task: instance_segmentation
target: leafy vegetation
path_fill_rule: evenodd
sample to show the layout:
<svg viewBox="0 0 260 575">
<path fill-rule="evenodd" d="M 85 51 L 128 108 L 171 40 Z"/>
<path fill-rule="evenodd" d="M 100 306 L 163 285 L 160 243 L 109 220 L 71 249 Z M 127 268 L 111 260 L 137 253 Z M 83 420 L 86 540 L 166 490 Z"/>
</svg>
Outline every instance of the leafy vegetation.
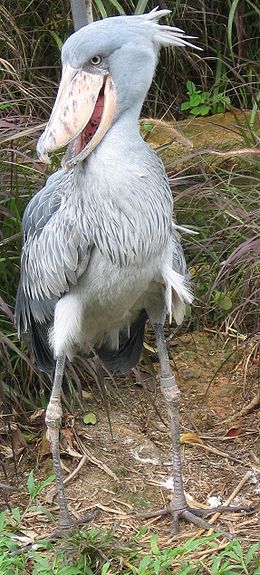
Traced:
<svg viewBox="0 0 260 575">
<path fill-rule="evenodd" d="M 205 91 L 198 90 L 193 82 L 187 81 L 186 85 L 189 98 L 189 101 L 186 101 L 181 104 L 181 111 L 188 111 L 190 115 L 199 116 L 204 116 L 208 115 L 212 113 L 220 113 L 225 111 L 225 106 L 230 103 L 230 98 L 221 92 L 211 95 L 209 92 Z"/>
<path fill-rule="evenodd" d="M 0 201 L 1 239 L 0 244 L 1 306 L 1 323 L 0 330 L 3 370 L 2 379 L 5 392 L 19 405 L 21 398 L 26 399 L 27 408 L 35 403 L 35 392 L 30 392 L 37 380 L 37 403 L 45 404 L 45 388 L 48 382 L 37 373 L 25 344 L 18 342 L 13 322 L 14 301 L 19 274 L 21 215 L 32 194 L 43 185 L 46 174 L 35 159 L 35 142 L 49 113 L 60 71 L 60 47 L 72 28 L 69 2 L 19 0 L 14 4 L 6 0 L 0 6 L 2 51 L 1 68 L 1 108 L 5 115 L 0 127 L 2 144 L 1 163 L 2 183 Z M 184 239 L 186 252 L 197 288 L 198 301 L 193 313 L 193 322 L 196 326 L 201 319 L 219 326 L 228 321 L 235 329 L 245 331 L 247 335 L 258 329 L 257 309 L 259 265 L 259 235 L 258 176 L 259 164 L 256 160 L 245 168 L 229 172 L 222 169 L 210 176 L 199 170 L 189 186 L 174 188 L 177 218 L 180 223 L 189 224 L 199 230 L 199 237 Z M 251 108 L 250 125 L 243 132 L 246 146 L 255 146 L 257 139 L 254 129 L 259 99 L 256 70 L 257 53 L 256 32 L 259 10 L 252 0 L 233 1 L 228 10 L 227 2 L 217 0 L 211 8 L 202 0 L 198 3 L 192 0 L 188 4 L 183 2 L 169 3 L 172 13 L 168 19 L 198 37 L 198 44 L 204 48 L 203 56 L 179 50 L 162 52 L 156 78 L 149 93 L 144 111 L 147 115 L 170 116 L 174 110 L 179 118 L 182 111 L 193 115 L 218 112 L 221 106 L 228 105 Z M 94 0 L 93 5 L 95 18 L 121 13 L 140 13 L 153 7 L 153 2 L 146 0 L 119 2 L 115 0 Z M 57 157 L 50 170 L 55 170 L 59 163 Z M 69 380 L 73 381 L 75 375 L 69 374 Z M 187 87 L 189 98 L 185 103 Z"/>
<path fill-rule="evenodd" d="M 174 187 L 176 209 L 179 221 L 192 226 L 199 231 L 199 235 L 194 237 L 183 237 L 189 257 L 190 270 L 196 289 L 199 318 L 194 312 L 193 319 L 197 328 L 203 323 L 224 327 L 228 331 L 229 327 L 248 336 L 259 330 L 259 318 L 257 300 L 260 296 L 259 285 L 259 265 L 260 247 L 258 239 L 260 230 L 259 223 L 259 182 L 258 161 L 251 163 L 252 169 L 230 172 L 224 168 L 205 175 L 190 176 L 184 186 Z"/>
<path fill-rule="evenodd" d="M 220 544 L 215 535 L 189 539 L 184 544 L 163 548 L 158 543 L 158 535 L 152 534 L 150 538 L 150 551 L 142 540 L 147 533 L 147 527 L 145 527 L 129 540 L 125 542 L 116 537 L 114 532 L 96 529 L 84 530 L 74 530 L 57 545 L 47 540 L 41 540 L 23 551 L 19 543 L 20 521 L 21 514 L 17 508 L 10 513 L 0 513 L 0 569 L 1 575 L 10 575 L 14 573 L 18 575 L 24 575 L 29 572 L 33 575 L 104 575 L 108 574 L 113 575 L 165 575 L 205 575 L 209 573 L 213 575 L 260 575 L 260 543 L 251 544 L 247 549 L 243 548 L 239 540 L 235 539 L 224 546 Z"/>
</svg>

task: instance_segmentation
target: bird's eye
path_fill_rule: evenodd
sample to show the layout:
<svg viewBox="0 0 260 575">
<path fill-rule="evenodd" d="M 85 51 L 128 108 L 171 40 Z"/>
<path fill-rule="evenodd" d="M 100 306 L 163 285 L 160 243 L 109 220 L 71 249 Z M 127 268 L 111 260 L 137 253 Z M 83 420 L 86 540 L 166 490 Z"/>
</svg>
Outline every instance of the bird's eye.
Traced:
<svg viewBox="0 0 260 575">
<path fill-rule="evenodd" d="M 101 56 L 97 55 L 93 57 L 92 57 L 90 61 L 90 62 L 93 66 L 97 66 L 101 64 L 102 60 Z"/>
</svg>

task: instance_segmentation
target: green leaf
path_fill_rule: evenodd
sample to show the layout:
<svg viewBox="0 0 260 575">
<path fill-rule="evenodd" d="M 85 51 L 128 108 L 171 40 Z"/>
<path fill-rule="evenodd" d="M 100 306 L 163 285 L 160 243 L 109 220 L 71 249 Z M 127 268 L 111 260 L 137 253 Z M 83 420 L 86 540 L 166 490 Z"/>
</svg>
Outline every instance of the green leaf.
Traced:
<svg viewBox="0 0 260 575">
<path fill-rule="evenodd" d="M 134 539 L 134 540 L 138 540 L 140 538 L 148 532 L 148 527 L 149 526 L 145 525 L 135 534 Z"/>
<path fill-rule="evenodd" d="M 153 567 L 155 574 L 155 575 L 159 575 L 161 566 L 159 559 L 156 559 L 153 563 Z"/>
<path fill-rule="evenodd" d="M 138 571 L 138 575 L 145 575 L 147 571 L 147 568 L 150 562 L 152 562 L 152 560 L 150 556 L 147 556 L 143 557 L 139 564 Z"/>
<path fill-rule="evenodd" d="M 192 81 L 188 80 L 186 84 L 187 91 L 189 95 L 191 95 L 197 91 L 198 94 L 199 93 L 201 92 L 199 90 L 198 92 L 195 85 Z"/>
<path fill-rule="evenodd" d="M 210 109 L 210 107 L 208 106 L 199 106 L 195 108 L 193 108 L 190 112 L 190 114 L 194 115 L 203 116 L 207 115 L 209 113 Z"/>
<path fill-rule="evenodd" d="M 55 475 L 51 475 L 43 481 L 38 485 L 36 487 L 37 494 L 38 494 L 47 486 L 55 480 Z"/>
<path fill-rule="evenodd" d="M 192 309 L 190 305 L 188 304 L 186 304 L 185 307 L 185 317 L 188 319 L 190 319 L 192 314 Z"/>
<path fill-rule="evenodd" d="M 190 103 L 191 102 L 185 101 L 187 102 L 183 102 L 181 105 L 181 109 L 182 111 L 189 110 L 191 106 Z"/>
<path fill-rule="evenodd" d="M 143 127 L 146 132 L 150 132 L 152 131 L 154 127 L 153 124 L 149 123 L 145 123 L 144 125 L 143 123 Z"/>
<path fill-rule="evenodd" d="M 231 102 L 230 97 L 226 96 L 223 96 L 222 101 L 222 102 L 226 104 L 230 104 Z"/>
<path fill-rule="evenodd" d="M 32 469 L 31 472 L 29 474 L 27 481 L 27 487 L 28 491 L 32 498 L 35 489 L 34 472 Z"/>
<path fill-rule="evenodd" d="M 192 96 L 191 94 L 190 101 L 190 107 L 194 107 L 198 106 L 201 102 L 201 96 L 198 94 L 193 94 Z"/>
<path fill-rule="evenodd" d="M 90 424 L 95 425 L 97 421 L 96 416 L 94 413 L 90 412 L 86 414 L 85 414 L 83 418 L 83 422 L 86 424 Z"/>
<path fill-rule="evenodd" d="M 256 553 L 260 551 L 260 543 L 256 543 L 252 545 L 251 545 L 248 550 L 245 557 L 245 562 L 247 566 L 252 560 L 254 560 L 256 557 Z"/>
<path fill-rule="evenodd" d="M 124 9 L 118 1 L 119 0 L 110 0 L 111 4 L 115 7 L 120 15 L 125 15 L 125 11 Z"/>
<path fill-rule="evenodd" d="M 201 103 L 205 103 L 206 101 L 210 99 L 209 92 L 204 92 L 200 95 L 200 99 Z"/>
<path fill-rule="evenodd" d="M 14 507 L 16 508 L 12 508 L 12 514 L 16 522 L 19 523 L 21 518 L 21 516 L 20 511 L 18 507 Z"/>
<path fill-rule="evenodd" d="M 111 564 L 110 561 L 107 561 L 102 567 L 101 571 L 101 575 L 106 575 L 109 569 Z"/>
<path fill-rule="evenodd" d="M 214 294 L 214 300 L 217 305 L 222 309 L 225 311 L 227 311 L 232 308 L 233 304 L 232 300 L 231 299 L 228 295 L 224 293 L 219 290 L 216 290 Z"/>
<path fill-rule="evenodd" d="M 201 116 L 205 116 L 209 114 L 210 110 L 210 106 L 202 106 L 201 108 L 200 106 L 199 113 Z"/>
<path fill-rule="evenodd" d="M 232 3 L 229 13 L 228 20 L 228 41 L 232 58 L 233 58 L 233 52 L 232 37 L 233 23 L 235 18 L 235 14 L 237 9 L 238 4 L 240 0 L 233 0 Z"/>
<path fill-rule="evenodd" d="M 219 303 L 220 307 L 225 311 L 227 311 L 231 309 L 233 305 L 232 301 L 230 297 L 224 294 Z"/>
<path fill-rule="evenodd" d="M 95 0 L 96 8 L 102 17 L 102 18 L 106 18 L 108 15 L 107 11 L 106 10 L 102 1 L 103 0 Z"/>
<path fill-rule="evenodd" d="M 54 39 L 59 50 L 61 51 L 63 44 L 62 40 L 61 39 L 55 31 L 51 30 L 50 29 L 50 33 L 53 38 Z"/>
<path fill-rule="evenodd" d="M 136 7 L 134 11 L 135 16 L 136 15 L 143 14 L 147 9 L 147 7 L 149 0 L 138 0 L 137 6 Z"/>
<path fill-rule="evenodd" d="M 158 535 L 156 534 L 152 534 L 151 539 L 151 550 L 152 554 L 156 555 L 160 554 L 160 551 L 157 543 L 158 539 Z"/>
<path fill-rule="evenodd" d="M 215 112 L 216 114 L 223 113 L 224 113 L 225 109 L 222 103 L 218 103 L 216 107 Z"/>
</svg>

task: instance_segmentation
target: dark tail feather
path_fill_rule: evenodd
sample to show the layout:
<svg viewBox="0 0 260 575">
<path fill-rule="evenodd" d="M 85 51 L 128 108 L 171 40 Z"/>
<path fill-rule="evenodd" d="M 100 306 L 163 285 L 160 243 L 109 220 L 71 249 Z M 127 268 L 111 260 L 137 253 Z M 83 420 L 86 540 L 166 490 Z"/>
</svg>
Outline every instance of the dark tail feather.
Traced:
<svg viewBox="0 0 260 575">
<path fill-rule="evenodd" d="M 31 318 L 30 334 L 31 346 L 34 354 L 35 360 L 40 370 L 41 370 L 47 373 L 52 373 L 55 367 L 55 361 L 51 350 L 48 341 L 48 333 L 50 324 L 43 324 L 36 322 Z"/>
<path fill-rule="evenodd" d="M 103 362 L 105 366 L 109 371 L 114 372 L 118 371 L 123 374 L 128 372 L 135 367 L 139 360 L 143 345 L 145 324 L 148 318 L 148 317 L 144 309 L 135 322 L 131 325 L 129 338 L 124 334 L 120 334 L 119 349 L 117 350 L 112 350 L 104 346 L 103 346 L 96 351 Z"/>
</svg>

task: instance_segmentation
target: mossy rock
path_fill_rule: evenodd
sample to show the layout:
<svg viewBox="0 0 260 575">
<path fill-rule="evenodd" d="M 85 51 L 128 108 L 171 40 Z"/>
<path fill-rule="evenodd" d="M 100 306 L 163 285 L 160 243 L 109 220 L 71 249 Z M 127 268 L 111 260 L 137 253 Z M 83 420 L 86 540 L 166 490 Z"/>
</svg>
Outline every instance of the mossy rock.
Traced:
<svg viewBox="0 0 260 575">
<path fill-rule="evenodd" d="M 249 127 L 250 111 L 233 111 L 206 117 L 191 118 L 180 121 L 163 121 L 151 119 L 141 119 L 141 130 L 144 137 L 151 146 L 156 149 L 169 172 L 177 172 L 181 170 L 187 170 L 192 173 L 200 171 L 200 167 L 206 172 L 212 172 L 220 165 L 225 168 L 230 168 L 248 166 L 248 162 L 255 161 L 255 156 L 252 152 L 260 132 L 260 113 L 256 116 L 253 129 Z M 232 154 L 226 153 L 234 150 L 240 152 Z"/>
</svg>

